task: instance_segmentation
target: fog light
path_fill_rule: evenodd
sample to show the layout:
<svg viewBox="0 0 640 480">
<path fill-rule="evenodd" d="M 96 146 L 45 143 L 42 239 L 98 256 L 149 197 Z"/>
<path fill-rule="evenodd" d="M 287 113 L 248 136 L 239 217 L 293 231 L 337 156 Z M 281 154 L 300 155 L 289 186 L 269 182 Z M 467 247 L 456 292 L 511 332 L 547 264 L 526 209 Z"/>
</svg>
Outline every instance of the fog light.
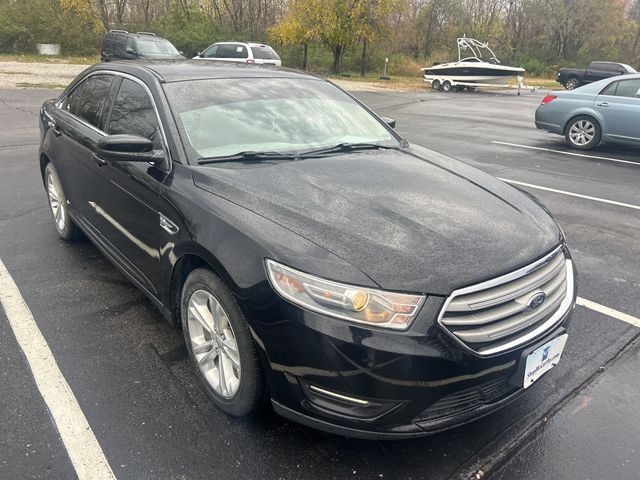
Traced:
<svg viewBox="0 0 640 480">
<path fill-rule="evenodd" d="M 316 409 L 328 414 L 337 414 L 344 416 L 351 417 L 358 420 L 371 421 L 376 420 L 382 416 L 400 406 L 401 404 L 394 402 L 387 402 L 373 401 L 337 392 L 300 381 L 300 383 L 307 399 L 305 407 Z"/>
</svg>

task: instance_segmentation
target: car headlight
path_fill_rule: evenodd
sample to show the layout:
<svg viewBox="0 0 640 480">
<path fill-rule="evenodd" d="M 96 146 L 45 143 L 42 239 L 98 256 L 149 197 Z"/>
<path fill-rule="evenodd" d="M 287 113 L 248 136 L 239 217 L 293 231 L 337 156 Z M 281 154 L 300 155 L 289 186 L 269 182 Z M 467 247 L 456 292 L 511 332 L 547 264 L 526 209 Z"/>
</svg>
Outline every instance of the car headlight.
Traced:
<svg viewBox="0 0 640 480">
<path fill-rule="evenodd" d="M 334 317 L 353 322 L 391 329 L 404 330 L 411 325 L 425 300 L 425 296 L 390 292 L 338 283 L 307 274 L 267 259 L 266 264 L 269 280 L 276 292 L 289 301 L 304 308 Z"/>
</svg>

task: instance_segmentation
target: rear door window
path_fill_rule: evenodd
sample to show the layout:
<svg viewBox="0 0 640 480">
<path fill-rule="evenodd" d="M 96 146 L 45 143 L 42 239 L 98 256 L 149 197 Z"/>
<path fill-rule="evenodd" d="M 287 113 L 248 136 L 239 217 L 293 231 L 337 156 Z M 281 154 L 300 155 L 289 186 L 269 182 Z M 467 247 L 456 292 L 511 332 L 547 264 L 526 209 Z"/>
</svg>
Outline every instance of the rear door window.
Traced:
<svg viewBox="0 0 640 480">
<path fill-rule="evenodd" d="M 77 115 L 78 105 L 79 105 L 82 92 L 84 86 L 84 82 L 82 82 L 67 96 L 62 107 L 72 114 Z"/>
<path fill-rule="evenodd" d="M 222 44 L 218 46 L 216 58 L 247 58 L 248 56 L 247 49 L 244 45 L 234 44 Z"/>
<path fill-rule="evenodd" d="M 633 79 L 631 80 L 623 80 L 619 81 L 615 94 L 615 96 L 621 97 L 634 98 L 640 98 L 637 96 L 640 90 L 640 79 Z"/>
<path fill-rule="evenodd" d="M 616 95 L 616 91 L 619 82 L 613 82 L 610 84 L 601 91 L 600 95 L 609 95 L 614 96 Z"/>
<path fill-rule="evenodd" d="M 97 128 L 100 128 L 100 121 L 104 112 L 105 107 L 111 84 L 112 77 L 108 75 L 99 74 L 101 75 L 94 75 L 85 80 L 81 95 L 75 113 L 79 117 Z"/>
<path fill-rule="evenodd" d="M 137 135 L 153 141 L 155 149 L 161 149 L 161 141 L 160 130 L 154 107 L 150 97 L 144 88 L 136 82 L 127 79 L 123 79 L 114 101 L 107 131 L 110 134 L 124 134 Z"/>
</svg>

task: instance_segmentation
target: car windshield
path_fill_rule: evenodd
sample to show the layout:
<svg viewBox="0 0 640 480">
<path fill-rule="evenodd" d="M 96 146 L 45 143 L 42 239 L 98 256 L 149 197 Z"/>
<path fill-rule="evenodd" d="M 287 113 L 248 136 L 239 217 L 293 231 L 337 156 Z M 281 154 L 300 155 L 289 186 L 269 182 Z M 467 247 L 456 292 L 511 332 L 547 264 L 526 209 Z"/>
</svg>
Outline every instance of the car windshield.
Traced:
<svg viewBox="0 0 640 480">
<path fill-rule="evenodd" d="M 255 59 L 266 60 L 280 60 L 280 58 L 274 50 L 268 46 L 262 45 L 260 46 L 251 46 L 252 52 Z"/>
<path fill-rule="evenodd" d="M 179 55 L 179 53 L 175 47 L 167 40 L 154 38 L 138 38 L 136 43 L 137 43 L 138 54 L 149 55 Z"/>
<path fill-rule="evenodd" d="M 400 147 L 400 141 L 388 128 L 348 95 L 330 83 L 314 79 L 258 78 L 211 79 L 170 83 L 163 85 L 173 112 L 178 121 L 183 140 L 193 160 L 231 156 L 243 152 L 302 152 L 345 144 L 362 143 L 379 145 L 383 147 Z"/>
</svg>

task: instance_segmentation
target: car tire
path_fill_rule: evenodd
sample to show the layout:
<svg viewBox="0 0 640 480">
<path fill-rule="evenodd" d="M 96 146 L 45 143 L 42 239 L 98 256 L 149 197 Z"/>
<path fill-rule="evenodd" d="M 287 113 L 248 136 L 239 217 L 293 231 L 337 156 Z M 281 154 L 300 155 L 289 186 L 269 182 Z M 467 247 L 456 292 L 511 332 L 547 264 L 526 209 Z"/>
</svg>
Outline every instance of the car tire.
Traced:
<svg viewBox="0 0 640 480">
<path fill-rule="evenodd" d="M 45 168 L 44 173 L 44 180 L 50 207 L 54 221 L 54 225 L 59 236 L 66 241 L 74 241 L 81 237 L 81 232 L 69 215 L 68 203 L 62 187 L 58 173 L 52 163 L 48 163 Z"/>
<path fill-rule="evenodd" d="M 564 85 L 566 90 L 572 90 L 580 86 L 578 79 L 574 77 L 571 77 L 566 81 Z"/>
<path fill-rule="evenodd" d="M 441 82 L 440 81 L 436 79 L 437 80 L 433 80 L 431 85 L 433 90 L 439 90 L 441 86 Z"/>
<path fill-rule="evenodd" d="M 586 115 L 580 115 L 570 120 L 565 129 L 565 138 L 568 145 L 574 148 L 585 150 L 589 150 L 596 147 L 600 143 L 601 137 L 601 128 L 597 120 L 590 116 Z"/>
<path fill-rule="evenodd" d="M 452 86 L 450 82 L 448 81 L 444 81 L 442 84 L 442 91 L 446 93 L 451 91 Z"/>
<path fill-rule="evenodd" d="M 233 416 L 245 416 L 262 409 L 266 399 L 266 383 L 255 345 L 245 318 L 236 300 L 221 278 L 208 269 L 199 268 L 191 272 L 184 283 L 181 294 L 181 319 L 186 346 L 198 378 L 207 394 L 220 409 Z"/>
</svg>

